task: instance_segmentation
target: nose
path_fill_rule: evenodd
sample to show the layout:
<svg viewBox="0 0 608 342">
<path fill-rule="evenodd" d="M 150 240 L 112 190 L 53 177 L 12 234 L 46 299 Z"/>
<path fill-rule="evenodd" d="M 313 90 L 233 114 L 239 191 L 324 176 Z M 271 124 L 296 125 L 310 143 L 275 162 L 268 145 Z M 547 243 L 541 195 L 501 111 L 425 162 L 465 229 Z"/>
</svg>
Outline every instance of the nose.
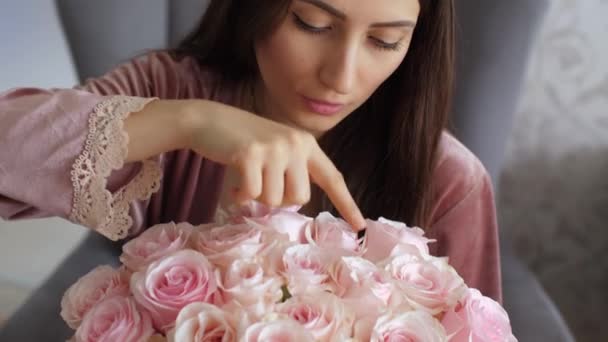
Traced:
<svg viewBox="0 0 608 342">
<path fill-rule="evenodd" d="M 339 49 L 332 48 L 326 56 L 322 63 L 320 71 L 320 80 L 323 85 L 329 89 L 343 95 L 348 94 L 353 90 L 356 78 L 358 53 L 359 48 L 355 42 L 344 43 Z"/>
</svg>

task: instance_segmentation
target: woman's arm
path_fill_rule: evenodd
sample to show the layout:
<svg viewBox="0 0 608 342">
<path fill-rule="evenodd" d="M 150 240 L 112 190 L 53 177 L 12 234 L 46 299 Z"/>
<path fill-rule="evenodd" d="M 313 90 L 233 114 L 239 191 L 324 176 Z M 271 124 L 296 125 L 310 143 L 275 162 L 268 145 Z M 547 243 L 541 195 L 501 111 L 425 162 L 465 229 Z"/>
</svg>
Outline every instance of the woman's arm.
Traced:
<svg viewBox="0 0 608 342">
<path fill-rule="evenodd" d="M 0 95 L 0 118 L 3 147 L 0 153 L 0 167 L 5 175 L 0 183 L 0 216 L 10 219 L 29 217 L 60 216 L 96 230 L 114 240 L 125 237 L 133 226 L 141 228 L 146 207 L 145 200 L 160 188 L 160 154 L 178 149 L 188 148 L 214 161 L 237 168 L 243 176 L 236 196 L 241 200 L 260 199 L 269 205 L 302 204 L 307 201 L 309 177 L 325 190 L 345 219 L 358 229 L 364 221 L 339 172 L 309 134 L 221 103 L 213 84 L 213 78 L 200 72 L 192 60 L 185 59 L 179 64 L 165 53 L 146 56 L 119 67 L 103 77 L 89 81 L 78 89 L 59 90 L 17 89 Z M 283 184 L 284 177 L 265 177 L 274 173 L 292 180 Z M 23 148 L 22 156 L 13 152 L 16 148 Z M 134 209 L 139 215 L 129 215 Z"/>
<path fill-rule="evenodd" d="M 128 133 L 123 130 L 126 120 L 131 114 L 147 110 L 148 105 L 155 98 L 168 98 L 180 96 L 207 96 L 205 80 L 190 83 L 189 78 L 194 76 L 190 65 L 174 63 L 167 54 L 151 54 L 126 63 L 100 78 L 88 80 L 85 84 L 74 89 L 41 89 L 23 88 L 10 90 L 0 94 L 0 218 L 13 219 L 59 216 L 94 229 L 112 239 L 125 238 L 130 227 L 142 225 L 142 215 L 136 215 L 134 222 L 129 213 L 130 209 L 145 213 L 145 202 L 159 186 L 161 174 L 158 154 L 146 153 L 155 158 L 139 162 L 129 162 L 146 158 L 127 159 Z M 154 139 L 146 139 L 167 145 L 153 147 L 161 151 L 167 151 L 180 143 L 173 141 L 163 141 L 159 137 L 173 138 L 168 134 L 157 134 Z"/>
</svg>

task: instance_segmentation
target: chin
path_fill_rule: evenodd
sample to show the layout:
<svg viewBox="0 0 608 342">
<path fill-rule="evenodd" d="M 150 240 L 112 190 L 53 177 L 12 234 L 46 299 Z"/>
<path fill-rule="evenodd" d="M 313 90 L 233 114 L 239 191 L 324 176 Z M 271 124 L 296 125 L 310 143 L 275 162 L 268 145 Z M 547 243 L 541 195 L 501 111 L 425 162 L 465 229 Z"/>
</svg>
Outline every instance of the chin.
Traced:
<svg viewBox="0 0 608 342">
<path fill-rule="evenodd" d="M 341 116 L 331 117 L 324 117 L 317 114 L 312 113 L 308 112 L 300 112 L 293 116 L 291 122 L 300 129 L 304 130 L 316 136 L 320 136 L 333 128 L 341 121 Z"/>
</svg>

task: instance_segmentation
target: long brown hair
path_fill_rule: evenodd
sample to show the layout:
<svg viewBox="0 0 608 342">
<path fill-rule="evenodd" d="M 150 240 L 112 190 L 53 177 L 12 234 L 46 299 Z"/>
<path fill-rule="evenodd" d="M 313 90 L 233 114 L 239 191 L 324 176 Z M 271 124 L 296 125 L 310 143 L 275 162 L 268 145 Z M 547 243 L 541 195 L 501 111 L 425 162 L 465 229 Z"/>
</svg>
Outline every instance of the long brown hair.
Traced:
<svg viewBox="0 0 608 342">
<path fill-rule="evenodd" d="M 375 219 L 381 216 L 421 227 L 428 227 L 430 206 L 432 201 L 433 176 L 440 137 L 446 125 L 452 92 L 454 53 L 454 12 L 452 0 L 420 0 L 421 10 L 408 53 L 401 65 L 375 92 L 364 104 L 320 139 L 320 145 L 343 174 L 351 192 L 366 217 Z M 172 51 L 176 57 L 193 56 L 201 66 L 217 71 L 225 80 L 247 82 L 258 76 L 258 70 L 254 50 L 254 43 L 270 35 L 287 13 L 291 0 L 258 0 L 254 1 L 212 0 L 198 27 L 191 33 Z M 316 211 L 337 212 L 327 197 L 318 187 L 313 187 L 312 203 L 317 203 Z"/>
</svg>

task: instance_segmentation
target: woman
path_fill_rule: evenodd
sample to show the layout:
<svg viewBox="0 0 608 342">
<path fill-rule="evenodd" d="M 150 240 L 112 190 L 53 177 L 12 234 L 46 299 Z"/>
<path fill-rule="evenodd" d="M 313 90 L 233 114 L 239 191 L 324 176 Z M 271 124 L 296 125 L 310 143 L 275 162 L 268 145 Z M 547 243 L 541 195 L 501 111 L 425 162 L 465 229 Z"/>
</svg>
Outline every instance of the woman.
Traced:
<svg viewBox="0 0 608 342">
<path fill-rule="evenodd" d="M 217 207 L 254 198 L 272 206 L 301 204 L 303 212 L 312 216 L 324 209 L 343 216 L 356 230 L 364 227 L 363 216 L 374 219 L 381 216 L 426 228 L 428 235 L 438 241 L 430 247 L 435 255 L 447 255 L 469 286 L 479 288 L 484 295 L 501 300 L 496 218 L 491 184 L 482 163 L 445 131 L 451 93 L 453 60 L 453 8 L 452 1 L 382 0 L 294 0 L 245 2 L 212 0 L 200 26 L 174 51 L 149 53 L 121 66 L 107 74 L 70 90 L 13 89 L 0 95 L 0 216 L 7 219 L 58 215 L 91 228 L 114 240 L 132 236 L 154 224 L 170 221 L 188 221 L 196 225 L 211 220 Z"/>
</svg>

